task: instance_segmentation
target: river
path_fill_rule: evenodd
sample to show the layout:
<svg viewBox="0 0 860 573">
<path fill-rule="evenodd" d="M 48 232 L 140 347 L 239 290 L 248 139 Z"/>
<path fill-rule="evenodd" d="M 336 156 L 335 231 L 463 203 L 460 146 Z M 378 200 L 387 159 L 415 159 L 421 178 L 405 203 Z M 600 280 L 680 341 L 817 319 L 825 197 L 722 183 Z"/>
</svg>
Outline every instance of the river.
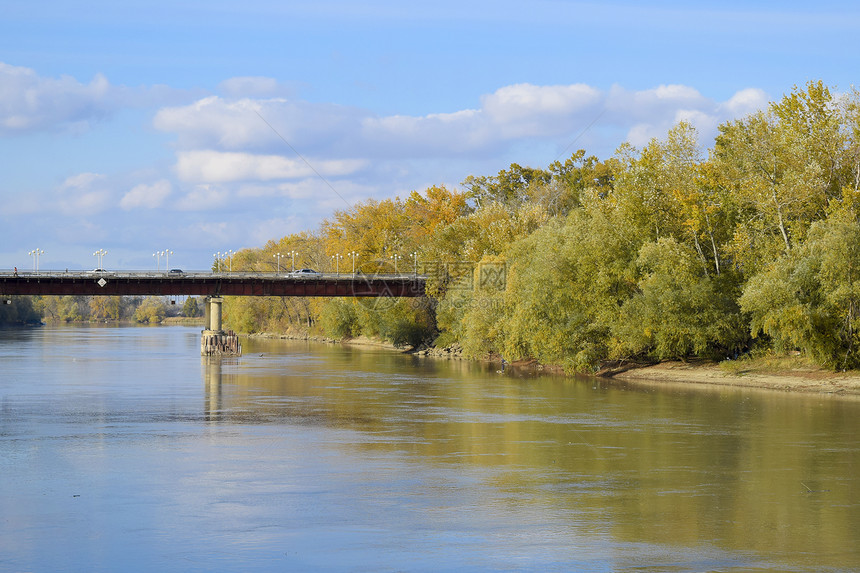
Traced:
<svg viewBox="0 0 860 573">
<path fill-rule="evenodd" d="M 860 571 L 860 403 L 857 399 L 723 388 L 641 387 L 589 378 L 523 377 L 490 365 L 419 358 L 386 350 L 267 340 L 244 341 L 244 357 L 219 360 L 199 357 L 199 329 L 186 327 L 46 327 L 0 331 L 0 571 L 295 571 L 836 572 Z"/>
</svg>

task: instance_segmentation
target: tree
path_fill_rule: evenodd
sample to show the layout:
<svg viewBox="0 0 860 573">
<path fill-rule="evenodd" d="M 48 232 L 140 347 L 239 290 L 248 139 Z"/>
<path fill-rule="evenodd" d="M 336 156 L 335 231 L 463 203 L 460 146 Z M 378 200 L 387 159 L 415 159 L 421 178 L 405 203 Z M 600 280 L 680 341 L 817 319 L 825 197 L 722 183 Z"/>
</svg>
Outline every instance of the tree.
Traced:
<svg viewBox="0 0 860 573">
<path fill-rule="evenodd" d="M 198 299 L 194 297 L 188 297 L 185 301 L 181 310 L 181 315 L 187 317 L 198 317 L 204 315 L 199 305 Z"/>
<path fill-rule="evenodd" d="M 462 183 L 467 189 L 466 196 L 474 208 L 478 209 L 492 203 L 497 203 L 510 207 L 516 207 L 526 201 L 528 187 L 536 182 L 547 183 L 551 180 L 552 174 L 544 170 L 524 167 L 512 162 L 508 170 L 502 170 L 495 176 L 468 176 Z"/>
<path fill-rule="evenodd" d="M 134 320 L 140 323 L 145 323 L 156 324 L 162 322 L 166 314 L 166 306 L 162 297 L 148 297 L 142 301 L 135 311 L 133 316 Z"/>
<path fill-rule="evenodd" d="M 806 244 L 783 256 L 749 281 L 739 300 L 742 310 L 751 314 L 752 336 L 767 335 L 777 352 L 800 349 L 819 363 L 835 369 L 860 367 L 860 330 L 857 325 L 860 311 L 860 223 L 852 217 L 837 213 L 832 218 L 812 224 Z"/>
<path fill-rule="evenodd" d="M 815 220 L 824 217 L 829 203 L 837 193 L 835 181 L 839 179 L 838 157 L 842 154 L 842 143 L 835 125 L 830 94 L 818 84 L 810 84 L 806 92 L 797 90 L 765 111 L 720 126 L 713 155 L 716 171 L 722 176 L 722 183 L 737 199 L 741 217 L 729 250 L 747 276 L 752 276 L 767 263 L 790 251 L 794 245 L 802 242 L 809 225 Z"/>
<path fill-rule="evenodd" d="M 34 323 L 40 321 L 40 316 L 34 307 L 33 300 L 30 296 L 4 296 L 0 298 L 0 325 L 10 325 L 30 323 Z"/>
<path fill-rule="evenodd" d="M 615 344 L 611 338 L 610 325 L 617 322 L 620 305 L 630 297 L 635 287 L 633 263 L 639 243 L 630 233 L 632 229 L 617 225 L 612 217 L 616 212 L 603 210 L 602 199 L 591 199 L 586 201 L 582 209 L 573 211 L 565 221 L 554 220 L 511 246 L 508 252 L 508 277 L 505 292 L 505 319 L 501 328 L 504 355 L 511 359 L 534 358 L 543 363 L 562 365 L 568 371 L 591 370 L 602 360 L 612 355 Z"/>
<path fill-rule="evenodd" d="M 94 296 L 89 299 L 90 318 L 94 320 L 120 320 L 125 304 L 122 296 Z"/>
<path fill-rule="evenodd" d="M 647 355 L 659 360 L 668 359 L 682 359 L 692 356 L 719 358 L 736 354 L 746 343 L 746 325 L 735 301 L 736 293 L 725 286 L 719 278 L 709 276 L 699 264 L 697 254 L 690 248 L 669 237 L 642 245 L 636 264 L 641 276 L 638 282 L 638 292 L 624 302 L 618 321 L 613 326 L 613 335 L 620 341 L 619 350 L 630 355 Z"/>
</svg>

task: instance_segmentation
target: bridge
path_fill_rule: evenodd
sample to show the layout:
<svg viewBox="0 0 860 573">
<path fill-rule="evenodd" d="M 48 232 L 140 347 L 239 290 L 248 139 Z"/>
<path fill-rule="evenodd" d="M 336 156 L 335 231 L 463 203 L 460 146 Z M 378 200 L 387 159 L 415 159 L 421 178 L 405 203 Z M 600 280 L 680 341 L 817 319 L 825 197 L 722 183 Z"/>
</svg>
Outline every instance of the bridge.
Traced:
<svg viewBox="0 0 860 573">
<path fill-rule="evenodd" d="M 295 273 L 213 272 L 65 271 L 20 271 L 16 272 L 0 272 L 0 296 L 27 295 L 134 296 L 138 295 L 175 296 L 185 295 L 214 297 L 231 296 L 363 297 L 419 297 L 424 295 L 426 277 L 415 274 L 402 274 L 394 275 L 372 274 L 317 273 L 306 275 Z"/>
<path fill-rule="evenodd" d="M 14 271 L 0 273 L 0 298 L 16 295 L 153 296 L 206 296 L 204 326 L 201 344 L 201 355 L 241 354 L 241 347 L 235 334 L 222 331 L 222 296 L 244 296 L 355 297 L 419 297 L 424 295 L 426 277 L 415 274 L 381 275 L 326 273 L 185 272 L 177 271 L 155 272 L 124 271 Z"/>
</svg>

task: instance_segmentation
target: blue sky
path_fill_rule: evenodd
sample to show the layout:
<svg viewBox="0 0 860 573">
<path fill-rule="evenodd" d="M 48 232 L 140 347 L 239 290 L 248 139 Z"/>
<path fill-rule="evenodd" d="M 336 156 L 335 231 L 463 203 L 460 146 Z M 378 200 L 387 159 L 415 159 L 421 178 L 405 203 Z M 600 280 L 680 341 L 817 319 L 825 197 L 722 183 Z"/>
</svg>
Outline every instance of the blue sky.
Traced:
<svg viewBox="0 0 860 573">
<path fill-rule="evenodd" d="M 259 246 L 294 232 L 314 229 L 335 211 L 370 198 L 382 199 L 437 185 L 456 187 L 469 175 L 492 175 L 514 163 L 542 168 L 580 148 L 605 159 L 625 140 L 639 147 L 683 118 L 697 125 L 704 149 L 711 147 L 718 124 L 748 114 L 809 81 L 820 80 L 838 92 L 854 86 L 860 43 L 860 7 L 852 2 L 586 2 L 555 0 L 473 2 L 317 1 L 84 2 L 4 0 L 0 14 L 0 268 L 32 269 L 31 249 L 43 249 L 39 268 L 92 268 L 96 249 L 107 249 L 104 266 L 116 269 L 155 269 L 154 251 L 171 249 L 170 265 L 191 269 L 209 268 L 213 253 Z"/>
</svg>

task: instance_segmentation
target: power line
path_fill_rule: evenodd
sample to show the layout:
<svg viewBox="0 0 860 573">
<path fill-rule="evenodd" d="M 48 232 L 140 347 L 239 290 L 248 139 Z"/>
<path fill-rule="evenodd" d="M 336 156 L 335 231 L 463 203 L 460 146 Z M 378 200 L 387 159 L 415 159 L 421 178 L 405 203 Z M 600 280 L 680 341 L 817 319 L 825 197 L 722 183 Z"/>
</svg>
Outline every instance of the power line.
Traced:
<svg viewBox="0 0 860 573">
<path fill-rule="evenodd" d="M 259 112 L 255 110 L 255 112 L 266 125 L 291 149 L 318 177 L 349 207 L 353 207 L 325 178 L 286 140 Z"/>
</svg>

